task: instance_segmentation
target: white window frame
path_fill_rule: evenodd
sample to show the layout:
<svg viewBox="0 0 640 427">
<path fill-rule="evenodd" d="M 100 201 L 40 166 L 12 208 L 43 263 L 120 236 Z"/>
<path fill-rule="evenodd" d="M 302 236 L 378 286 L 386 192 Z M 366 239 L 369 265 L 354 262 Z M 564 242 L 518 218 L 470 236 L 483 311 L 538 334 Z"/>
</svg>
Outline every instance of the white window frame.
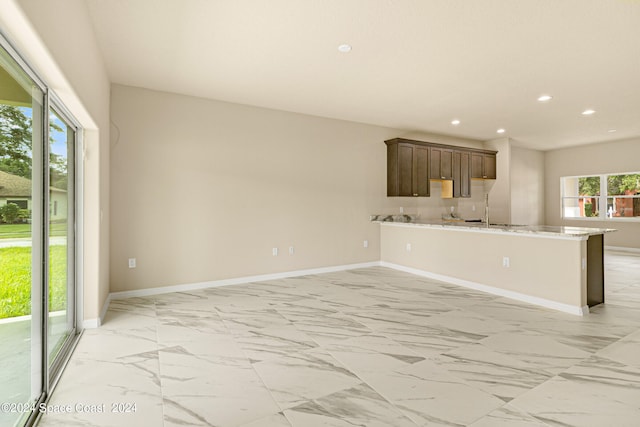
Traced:
<svg viewBox="0 0 640 427">
<path fill-rule="evenodd" d="M 564 220 L 589 221 L 608 221 L 631 222 L 640 222 L 640 217 L 608 217 L 608 198 L 618 199 L 616 198 L 625 198 L 640 199 L 640 195 L 632 196 L 620 196 L 622 195 L 609 196 L 607 185 L 609 176 L 635 174 L 640 174 L 640 172 L 614 172 L 616 173 L 596 174 L 590 174 L 571 176 L 564 176 L 560 178 L 560 217 Z M 564 195 L 564 179 L 586 178 L 587 177 L 600 177 L 600 195 L 596 196 L 583 196 L 585 197 Z M 565 216 L 564 203 L 565 199 L 579 199 L 581 198 L 597 198 L 599 206 L 599 215 L 596 217 L 571 217 Z"/>
</svg>

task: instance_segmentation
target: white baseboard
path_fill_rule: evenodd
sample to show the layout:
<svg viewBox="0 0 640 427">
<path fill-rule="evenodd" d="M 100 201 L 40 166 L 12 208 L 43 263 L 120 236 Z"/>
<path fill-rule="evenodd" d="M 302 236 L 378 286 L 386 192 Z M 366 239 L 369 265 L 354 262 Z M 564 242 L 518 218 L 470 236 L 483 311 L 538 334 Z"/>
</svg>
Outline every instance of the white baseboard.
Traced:
<svg viewBox="0 0 640 427">
<path fill-rule="evenodd" d="M 176 292 L 185 292 L 216 287 L 233 285 L 295 277 L 335 272 L 369 267 L 380 266 L 380 261 L 318 268 L 252 276 L 248 276 L 237 278 L 187 284 L 175 285 L 128 291 L 112 292 L 109 296 L 109 301 L 134 297 L 143 297 Z"/>
<path fill-rule="evenodd" d="M 93 329 L 98 328 L 101 324 L 101 322 L 99 318 L 94 318 L 90 319 L 84 319 L 82 323 L 82 328 L 85 329 Z"/>
<path fill-rule="evenodd" d="M 100 327 L 104 323 L 104 319 L 106 315 L 109 305 L 112 299 L 112 295 L 110 293 L 106 299 L 100 313 L 99 318 L 87 319 L 83 320 L 82 325 L 83 329 L 92 329 Z"/>
<path fill-rule="evenodd" d="M 452 277 L 433 273 L 422 270 L 382 261 L 379 265 L 389 268 L 444 282 L 496 295 L 560 311 L 575 315 L 583 316 L 589 313 L 589 306 L 574 306 L 542 298 L 531 296 L 517 292 L 494 287 Z"/>
<path fill-rule="evenodd" d="M 640 253 L 640 248 L 621 247 L 611 246 L 604 246 L 604 249 L 607 250 L 615 251 L 632 253 L 636 254 Z"/>
<path fill-rule="evenodd" d="M 382 261 L 371 262 L 318 268 L 252 276 L 195 283 L 150 288 L 137 290 L 113 292 L 109 294 L 101 311 L 99 318 L 84 320 L 83 325 L 84 329 L 97 328 L 102 324 L 110 303 L 113 300 L 123 299 L 135 297 L 144 297 L 176 292 L 185 292 L 210 288 L 303 276 L 328 273 L 363 268 L 381 266 L 461 286 L 552 309 L 575 315 L 585 315 L 589 313 L 588 306 L 578 307 L 520 293 L 434 273 Z"/>
</svg>

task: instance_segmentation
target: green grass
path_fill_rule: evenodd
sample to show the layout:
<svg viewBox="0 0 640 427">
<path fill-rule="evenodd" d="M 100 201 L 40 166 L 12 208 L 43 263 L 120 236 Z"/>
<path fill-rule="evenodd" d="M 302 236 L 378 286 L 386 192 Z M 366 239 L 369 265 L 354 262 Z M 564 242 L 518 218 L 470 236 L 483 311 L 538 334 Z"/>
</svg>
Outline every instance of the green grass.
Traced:
<svg viewBox="0 0 640 427">
<path fill-rule="evenodd" d="M 31 224 L 0 224 L 0 239 L 17 238 L 31 238 Z M 50 236 L 64 236 L 67 232 L 67 223 L 66 222 L 52 223 L 50 227 Z"/>
<path fill-rule="evenodd" d="M 0 248 L 0 319 L 27 315 L 31 313 L 31 247 L 10 247 L 8 248 Z M 50 251 L 50 274 L 49 311 L 65 310 L 66 306 L 66 270 L 67 246 L 51 246 Z"/>
</svg>

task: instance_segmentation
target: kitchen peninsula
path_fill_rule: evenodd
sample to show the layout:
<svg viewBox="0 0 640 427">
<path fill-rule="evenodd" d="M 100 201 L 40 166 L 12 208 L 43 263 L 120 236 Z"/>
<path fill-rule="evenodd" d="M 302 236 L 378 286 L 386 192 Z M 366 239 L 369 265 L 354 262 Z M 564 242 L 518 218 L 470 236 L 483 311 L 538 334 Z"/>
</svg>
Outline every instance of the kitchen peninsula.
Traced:
<svg viewBox="0 0 640 427">
<path fill-rule="evenodd" d="M 412 220 L 407 223 L 405 217 L 400 218 L 402 222 L 377 220 L 380 224 L 382 265 L 443 281 L 582 316 L 588 312 L 590 307 L 604 302 L 603 235 L 616 230 L 593 228 L 542 226 L 489 225 L 476 223 Z"/>
</svg>

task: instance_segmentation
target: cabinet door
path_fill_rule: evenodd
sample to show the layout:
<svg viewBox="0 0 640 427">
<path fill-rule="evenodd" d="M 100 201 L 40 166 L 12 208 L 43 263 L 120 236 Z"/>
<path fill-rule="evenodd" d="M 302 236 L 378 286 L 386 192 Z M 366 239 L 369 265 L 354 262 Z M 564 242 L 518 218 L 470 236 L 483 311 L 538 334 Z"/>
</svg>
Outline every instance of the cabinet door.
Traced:
<svg viewBox="0 0 640 427">
<path fill-rule="evenodd" d="M 413 146 L 406 144 L 398 144 L 398 196 L 413 196 Z"/>
<path fill-rule="evenodd" d="M 479 153 L 471 153 L 471 178 L 483 178 L 483 165 L 484 161 L 483 154 Z"/>
<path fill-rule="evenodd" d="M 453 196 L 454 198 L 461 197 L 470 197 L 470 152 L 453 151 Z"/>
<path fill-rule="evenodd" d="M 488 154 L 483 155 L 483 178 L 488 179 L 496 179 L 496 155 Z"/>
<path fill-rule="evenodd" d="M 461 197 L 461 184 L 462 186 L 461 178 L 461 157 L 462 153 L 457 151 L 453 153 L 453 197 L 456 198 Z"/>
<path fill-rule="evenodd" d="M 460 191 L 460 197 L 466 198 L 471 197 L 470 164 L 470 152 L 460 152 L 460 186 L 459 184 Z"/>
<path fill-rule="evenodd" d="M 441 154 L 440 179 L 453 179 L 453 150 L 441 150 Z"/>
<path fill-rule="evenodd" d="M 437 148 L 430 148 L 430 168 L 429 175 L 431 179 L 441 179 L 441 156 L 442 150 Z"/>
<path fill-rule="evenodd" d="M 429 147 L 415 146 L 413 156 L 414 160 L 413 175 L 414 179 L 413 188 L 413 196 L 430 196 L 429 169 Z"/>
</svg>

